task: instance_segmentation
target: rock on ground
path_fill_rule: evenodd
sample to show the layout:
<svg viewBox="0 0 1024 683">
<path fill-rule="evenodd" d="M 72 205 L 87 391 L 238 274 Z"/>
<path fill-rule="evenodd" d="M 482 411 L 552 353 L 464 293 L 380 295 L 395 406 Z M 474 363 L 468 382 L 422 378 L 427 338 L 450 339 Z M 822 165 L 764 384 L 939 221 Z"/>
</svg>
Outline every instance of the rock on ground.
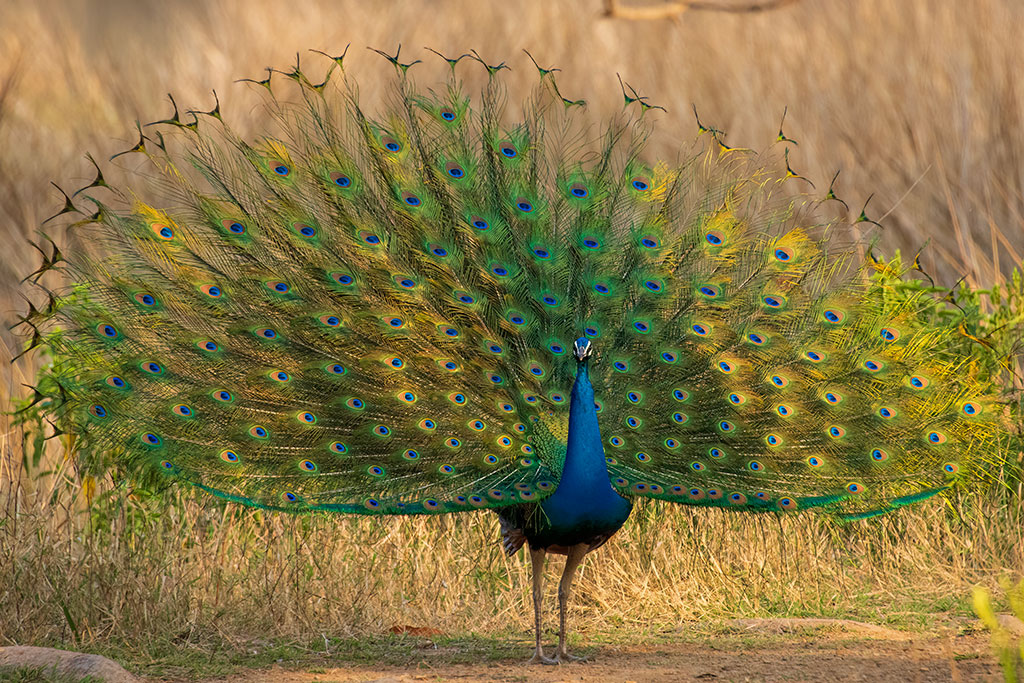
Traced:
<svg viewBox="0 0 1024 683">
<path fill-rule="evenodd" d="M 138 679 L 114 661 L 99 655 L 87 654 L 42 647 L 20 646 L 0 647 L 0 672 L 16 669 L 22 669 L 51 671 L 70 678 L 83 678 L 90 676 L 106 683 L 137 683 Z"/>
</svg>

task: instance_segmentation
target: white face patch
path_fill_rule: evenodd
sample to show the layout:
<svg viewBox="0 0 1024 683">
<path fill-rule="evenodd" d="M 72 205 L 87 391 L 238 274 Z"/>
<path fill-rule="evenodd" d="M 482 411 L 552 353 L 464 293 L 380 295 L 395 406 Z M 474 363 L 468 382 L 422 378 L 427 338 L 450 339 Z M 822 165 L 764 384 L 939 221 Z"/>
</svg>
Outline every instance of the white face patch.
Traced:
<svg viewBox="0 0 1024 683">
<path fill-rule="evenodd" d="M 577 360 L 581 361 L 587 358 L 592 354 L 593 346 L 590 340 L 585 338 L 578 338 L 574 343 L 574 354 Z"/>
</svg>

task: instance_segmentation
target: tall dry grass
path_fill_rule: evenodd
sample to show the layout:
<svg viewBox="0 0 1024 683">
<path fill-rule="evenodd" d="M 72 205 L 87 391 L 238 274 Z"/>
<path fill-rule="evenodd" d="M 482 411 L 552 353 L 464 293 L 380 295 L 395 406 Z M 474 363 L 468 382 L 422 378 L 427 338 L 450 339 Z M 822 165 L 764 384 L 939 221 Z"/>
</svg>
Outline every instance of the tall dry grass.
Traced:
<svg viewBox="0 0 1024 683">
<path fill-rule="evenodd" d="M 1024 8 L 1012 0 L 955 1 L 807 0 L 761 15 L 684 14 L 678 21 L 630 22 L 602 19 L 598 0 L 489 4 L 468 0 L 389 4 L 340 1 L 307 3 L 6 0 L 0 12 L 0 320 L 23 308 L 16 283 L 37 261 L 26 240 L 61 204 L 49 180 L 71 188 L 87 183 L 94 173 L 82 153 L 102 159 L 135 143 L 134 120 L 151 121 L 170 113 L 163 93 L 172 91 L 183 108 L 209 108 L 216 88 L 232 126 L 252 133 L 264 122 L 255 97 L 233 79 L 262 76 L 262 66 L 290 64 L 296 51 L 312 47 L 336 53 L 353 41 L 349 63 L 367 101 L 380 99 L 388 70 L 364 45 L 390 49 L 403 42 L 412 57 L 431 59 L 423 44 L 454 55 L 476 46 L 491 61 L 510 60 L 509 91 L 525 92 L 536 76 L 520 48 L 562 68 L 558 81 L 566 95 L 586 98 L 595 120 L 621 106 L 615 72 L 670 111 L 661 115 L 653 153 L 670 158 L 695 132 L 691 103 L 735 145 L 763 147 L 773 140 L 786 105 L 786 134 L 800 141 L 791 162 L 824 191 L 836 168 L 842 170 L 837 191 L 856 210 L 874 193 L 868 213 L 884 224 L 879 248 L 915 251 L 927 242 L 924 267 L 948 285 L 964 275 L 974 287 L 999 283 L 1024 254 L 1024 103 L 1016 76 L 1024 71 Z M 107 642 L 215 643 L 253 637 L 376 632 L 398 624 L 428 625 L 454 632 L 521 630 L 528 626 L 527 568 L 522 558 L 504 559 L 495 543 L 497 528 L 491 515 L 422 520 L 385 520 L 269 515 L 215 504 L 176 489 L 154 498 L 104 481 L 91 491 L 55 439 L 36 449 L 37 433 L 7 422 L 0 437 L 0 642 L 96 644 Z M 584 627 L 664 628 L 681 620 L 757 614 L 841 614 L 901 623 L 956 605 L 974 580 L 1024 569 L 1020 498 L 998 493 L 968 498 L 955 512 L 935 503 L 869 524 L 838 528 L 816 516 L 756 518 L 647 506 L 584 569 L 574 615 Z M 0 407 L 8 408 L 35 376 L 37 358 L 7 364 L 22 341 L 0 330 Z M 135 168 L 130 158 L 103 167 L 112 180 Z"/>
</svg>

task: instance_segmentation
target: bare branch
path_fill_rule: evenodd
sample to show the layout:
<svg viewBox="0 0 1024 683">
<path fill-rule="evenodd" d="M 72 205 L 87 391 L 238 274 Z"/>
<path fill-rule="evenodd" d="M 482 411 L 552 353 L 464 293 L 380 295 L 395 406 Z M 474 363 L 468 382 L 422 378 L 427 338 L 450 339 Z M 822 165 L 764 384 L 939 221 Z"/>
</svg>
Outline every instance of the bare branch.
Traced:
<svg viewBox="0 0 1024 683">
<path fill-rule="evenodd" d="M 766 0 L 750 2 L 745 4 L 725 4 L 714 2 L 707 2 L 700 0 L 684 0 L 656 5 L 634 6 L 620 4 L 620 0 L 604 0 L 605 8 L 604 17 L 641 21 L 658 20 L 677 17 L 687 10 L 702 11 L 713 11 L 729 13 L 754 13 L 778 9 L 795 3 L 800 0 Z"/>
</svg>

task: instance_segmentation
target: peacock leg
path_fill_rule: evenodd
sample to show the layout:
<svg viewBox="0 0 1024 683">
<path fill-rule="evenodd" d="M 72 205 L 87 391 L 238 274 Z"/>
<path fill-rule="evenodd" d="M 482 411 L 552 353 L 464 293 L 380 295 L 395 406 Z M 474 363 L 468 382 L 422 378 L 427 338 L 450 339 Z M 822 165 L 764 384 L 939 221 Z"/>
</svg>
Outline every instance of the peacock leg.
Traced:
<svg viewBox="0 0 1024 683">
<path fill-rule="evenodd" d="M 568 654 L 566 648 L 566 615 L 567 607 L 575 574 L 584 557 L 590 548 L 589 544 L 583 543 L 569 547 L 565 566 L 558 590 L 560 627 L 558 648 L 554 660 L 559 663 L 586 661 L 586 659 Z"/>
<path fill-rule="evenodd" d="M 557 660 L 544 656 L 542 644 L 542 610 L 543 588 L 543 574 L 546 551 L 542 548 L 535 549 L 531 548 L 530 551 L 532 563 L 532 588 L 535 619 L 535 634 L 536 642 L 535 653 L 527 664 L 556 664 Z"/>
</svg>

